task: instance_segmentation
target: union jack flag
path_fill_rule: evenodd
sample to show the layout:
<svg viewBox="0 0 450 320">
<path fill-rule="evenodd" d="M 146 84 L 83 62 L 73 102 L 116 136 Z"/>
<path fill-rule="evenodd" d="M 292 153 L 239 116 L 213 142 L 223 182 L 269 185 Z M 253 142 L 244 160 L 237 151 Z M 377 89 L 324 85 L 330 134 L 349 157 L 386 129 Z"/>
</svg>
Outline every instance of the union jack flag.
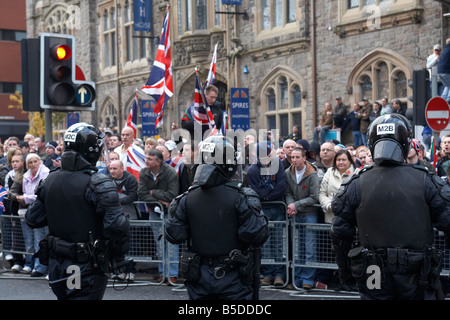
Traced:
<svg viewBox="0 0 450 320">
<path fill-rule="evenodd" d="M 168 101 L 173 95 L 172 67 L 170 42 L 169 23 L 169 6 L 167 6 L 167 11 L 165 16 L 157 54 L 149 77 L 147 83 L 140 89 L 154 98 L 156 102 L 153 112 L 158 114 L 158 117 L 155 122 L 155 128 L 159 128 L 163 123 L 163 114 L 164 108 Z"/>
<path fill-rule="evenodd" d="M 129 116 L 128 116 L 126 124 L 127 124 L 127 126 L 132 128 L 134 133 L 134 138 L 136 138 L 137 132 L 137 114 L 138 104 L 137 91 L 132 105 Z"/>
<path fill-rule="evenodd" d="M 203 90 L 198 77 L 197 67 L 195 70 L 196 76 L 196 81 L 194 99 L 194 104 L 193 102 L 194 110 L 194 120 L 203 125 L 209 125 L 209 128 L 212 129 L 212 134 L 217 133 L 215 122 L 210 108 L 207 104 L 205 109 L 205 100 L 203 94 Z"/>
<path fill-rule="evenodd" d="M 127 149 L 127 160 L 126 171 L 134 175 L 139 182 L 139 173 L 142 168 L 145 168 L 145 156 L 144 151 L 140 148 L 133 144 Z"/>
<path fill-rule="evenodd" d="M 0 214 L 4 213 L 5 209 L 3 202 L 4 197 L 9 194 L 8 193 L 8 192 L 5 187 L 1 186 L 0 187 Z"/>
</svg>

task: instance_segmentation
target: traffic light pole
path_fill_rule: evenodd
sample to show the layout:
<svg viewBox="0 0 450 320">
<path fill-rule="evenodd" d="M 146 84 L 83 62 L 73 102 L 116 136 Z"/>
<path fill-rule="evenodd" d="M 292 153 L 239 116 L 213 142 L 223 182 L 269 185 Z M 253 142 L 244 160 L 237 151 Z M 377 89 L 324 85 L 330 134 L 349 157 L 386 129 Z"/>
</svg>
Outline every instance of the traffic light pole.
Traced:
<svg viewBox="0 0 450 320">
<path fill-rule="evenodd" d="M 437 77 L 438 79 L 437 72 L 437 66 L 435 66 L 431 68 L 431 84 L 432 98 L 438 96 L 438 88 Z M 432 133 L 435 143 L 437 143 L 439 138 L 440 132 L 438 131 L 434 131 L 433 129 Z"/>
<path fill-rule="evenodd" d="M 45 141 L 46 143 L 51 141 L 53 140 L 52 123 L 52 111 L 48 109 L 46 109 L 44 110 L 45 128 Z"/>
</svg>

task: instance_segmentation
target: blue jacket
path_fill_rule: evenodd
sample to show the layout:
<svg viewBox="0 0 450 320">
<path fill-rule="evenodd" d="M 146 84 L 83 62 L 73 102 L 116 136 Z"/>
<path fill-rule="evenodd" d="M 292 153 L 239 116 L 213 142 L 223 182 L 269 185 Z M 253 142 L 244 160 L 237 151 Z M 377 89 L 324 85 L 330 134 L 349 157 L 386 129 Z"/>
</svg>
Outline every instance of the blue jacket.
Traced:
<svg viewBox="0 0 450 320">
<path fill-rule="evenodd" d="M 284 201 L 284 199 L 286 188 L 286 177 L 284 171 L 284 167 L 281 159 L 278 159 L 278 171 L 274 174 L 270 174 L 272 170 L 267 170 L 268 175 L 263 174 L 265 169 L 259 161 L 255 164 L 250 165 L 247 171 L 247 180 L 248 186 L 256 192 L 259 196 L 262 201 Z"/>
<path fill-rule="evenodd" d="M 450 45 L 446 45 L 442 51 L 440 59 L 438 63 L 438 73 L 446 74 L 450 74 Z"/>
<path fill-rule="evenodd" d="M 361 119 L 360 118 L 356 118 L 355 114 L 352 110 L 347 116 L 342 126 L 342 130 L 343 132 L 350 123 L 351 130 L 354 131 L 360 131 L 360 123 Z"/>
</svg>

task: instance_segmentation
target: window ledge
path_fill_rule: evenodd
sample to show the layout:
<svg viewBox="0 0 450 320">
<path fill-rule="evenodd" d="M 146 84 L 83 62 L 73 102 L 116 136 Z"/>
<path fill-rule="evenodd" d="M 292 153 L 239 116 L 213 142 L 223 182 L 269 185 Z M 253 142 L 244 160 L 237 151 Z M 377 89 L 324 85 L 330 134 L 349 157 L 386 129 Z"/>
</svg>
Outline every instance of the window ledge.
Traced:
<svg viewBox="0 0 450 320">
<path fill-rule="evenodd" d="M 333 28 L 333 32 L 342 38 L 354 35 L 397 27 L 413 24 L 421 24 L 422 18 L 421 16 L 424 8 L 418 7 L 406 11 L 396 12 L 389 14 L 382 15 L 377 22 L 369 17 L 362 17 L 359 14 L 357 20 L 355 15 L 349 15 L 343 19 L 343 21 Z"/>
</svg>

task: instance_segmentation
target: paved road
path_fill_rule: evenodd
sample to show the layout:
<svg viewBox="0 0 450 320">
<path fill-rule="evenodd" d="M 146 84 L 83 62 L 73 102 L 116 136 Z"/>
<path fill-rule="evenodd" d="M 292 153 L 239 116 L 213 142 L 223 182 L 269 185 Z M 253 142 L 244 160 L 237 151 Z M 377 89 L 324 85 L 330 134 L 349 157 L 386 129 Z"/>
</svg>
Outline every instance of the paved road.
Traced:
<svg viewBox="0 0 450 320">
<path fill-rule="evenodd" d="M 104 300 L 188 300 L 187 292 L 183 285 L 169 286 L 166 284 L 156 284 L 153 279 L 154 274 L 149 270 L 138 270 L 135 281 L 127 285 L 122 282 L 114 281 L 110 280 L 107 289 L 105 293 Z M 32 278 L 26 274 L 17 274 L 10 271 L 4 271 L 0 273 L 0 300 L 55 300 L 55 297 L 49 286 L 49 282 L 44 278 Z M 330 290 L 326 291 L 322 290 L 313 290 L 309 292 L 303 292 L 298 290 L 278 289 L 271 287 L 263 287 L 260 291 L 260 299 L 268 301 L 271 300 L 296 301 L 301 300 L 335 300 L 339 299 L 352 300 L 360 299 L 357 295 L 351 294 L 340 293 Z"/>
</svg>

